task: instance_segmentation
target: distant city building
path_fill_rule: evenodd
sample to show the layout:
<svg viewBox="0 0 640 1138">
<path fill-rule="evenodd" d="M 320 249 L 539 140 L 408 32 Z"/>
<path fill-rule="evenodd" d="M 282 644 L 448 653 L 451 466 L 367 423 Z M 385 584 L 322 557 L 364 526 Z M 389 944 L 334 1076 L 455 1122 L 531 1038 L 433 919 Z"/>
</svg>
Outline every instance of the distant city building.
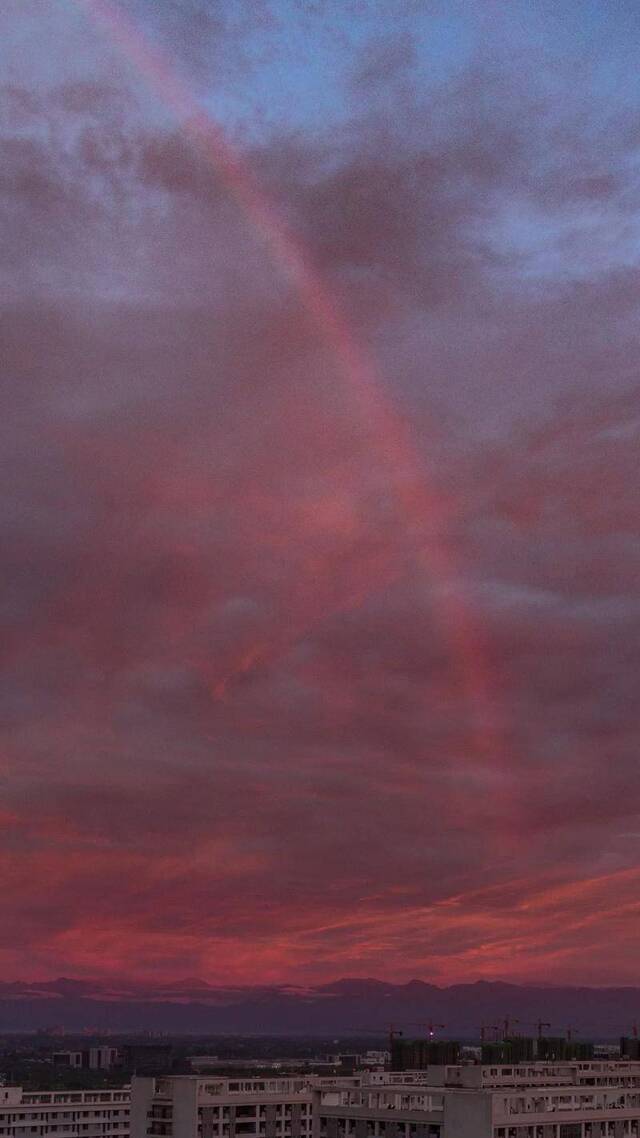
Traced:
<svg viewBox="0 0 640 1138">
<path fill-rule="evenodd" d="M 358 1069 L 358 1070 L 370 1068 L 384 1067 L 390 1060 L 391 1056 L 388 1050 L 370 1050 L 360 1053 L 336 1053 L 327 1055 L 324 1063 L 336 1067 Z M 313 1059 L 312 1065 L 316 1066 L 319 1062 Z"/>
<path fill-rule="evenodd" d="M 536 1042 L 536 1059 L 545 1061 L 580 1060 L 591 1060 L 594 1056 L 594 1043 L 572 1040 L 562 1037 L 540 1037 Z"/>
<path fill-rule="evenodd" d="M 397 1037 L 393 1040 L 391 1052 L 391 1070 L 396 1071 L 414 1070 L 425 1069 L 434 1065 L 456 1064 L 459 1058 L 460 1046 L 457 1042 L 426 1039 L 411 1040 Z"/>
<path fill-rule="evenodd" d="M 54 1052 L 52 1056 L 52 1061 L 55 1066 L 69 1067 L 75 1069 L 79 1069 L 83 1067 L 83 1050 L 66 1050 Z"/>
<path fill-rule="evenodd" d="M 121 1047 L 122 1066 L 127 1070 L 141 1074 L 149 1074 L 158 1073 L 170 1070 L 173 1059 L 173 1046 L 168 1043 L 128 1043 Z"/>
<path fill-rule="evenodd" d="M 537 1046 L 537 1040 L 529 1037 L 517 1037 L 508 1037 L 500 1041 L 483 1043 L 481 1049 L 481 1060 L 483 1064 L 497 1064 L 501 1065 L 531 1061 L 536 1058 Z"/>
<path fill-rule="evenodd" d="M 53 1053 L 52 1058 L 54 1066 L 64 1066 L 76 1069 L 107 1070 L 119 1063 L 120 1055 L 117 1048 L 105 1045 L 75 1050 L 57 1051 Z"/>
<path fill-rule="evenodd" d="M 485 1064 L 497 1063 L 502 1064 L 529 1062 L 533 1060 L 544 1061 L 559 1061 L 575 1059 L 587 1060 L 594 1057 L 594 1044 L 573 1040 L 562 1037 L 553 1037 L 541 1036 L 537 1037 L 513 1036 L 500 1041 L 483 1043 L 481 1049 L 481 1061 Z"/>
<path fill-rule="evenodd" d="M 227 1071 L 258 1072 L 271 1071 L 275 1072 L 290 1071 L 332 1071 L 341 1064 L 345 1056 L 339 1055 L 312 1058 L 306 1057 L 281 1057 L 276 1059 L 258 1058 L 260 1057 L 243 1059 L 236 1058 L 222 1059 L 216 1056 L 206 1055 L 187 1056 L 187 1061 L 192 1070 L 197 1073 L 208 1071 L 223 1073 Z M 347 1056 L 348 1060 L 355 1060 L 357 1066 L 384 1065 L 385 1059 L 370 1059 L 371 1054 L 386 1056 L 386 1052 L 367 1053 L 365 1055 Z"/>
<path fill-rule="evenodd" d="M 599 1059 L 615 1059 L 621 1057 L 620 1048 L 620 1044 L 604 1043 L 596 1043 L 593 1044 L 594 1058 Z"/>
</svg>

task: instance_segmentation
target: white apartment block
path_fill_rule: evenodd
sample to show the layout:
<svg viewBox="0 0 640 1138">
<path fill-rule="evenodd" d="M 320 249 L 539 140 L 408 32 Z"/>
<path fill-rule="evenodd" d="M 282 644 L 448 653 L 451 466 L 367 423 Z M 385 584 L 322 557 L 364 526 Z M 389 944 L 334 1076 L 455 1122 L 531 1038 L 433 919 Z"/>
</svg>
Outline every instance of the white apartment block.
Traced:
<svg viewBox="0 0 640 1138">
<path fill-rule="evenodd" d="M 640 1063 L 601 1062 L 529 1063 L 507 1067 L 478 1065 L 430 1068 L 424 1073 L 425 1083 L 395 1081 L 385 1085 L 318 1089 L 313 1093 L 314 1138 L 640 1138 Z"/>
<path fill-rule="evenodd" d="M 590 1060 L 586 1061 L 570 1060 L 557 1062 L 533 1061 L 508 1066 L 474 1064 L 450 1066 L 432 1066 L 420 1072 L 402 1072 L 386 1076 L 385 1083 L 395 1080 L 405 1081 L 405 1076 L 421 1076 L 417 1081 L 432 1086 L 464 1087 L 473 1089 L 488 1088 L 545 1086 L 572 1084 L 583 1086 L 617 1086 L 640 1087 L 640 1061 Z"/>
<path fill-rule="evenodd" d="M 132 1133 L 137 1138 L 312 1138 L 312 1092 L 310 1087 L 313 1077 L 218 1078 L 214 1077 L 177 1076 L 162 1078 L 133 1078 L 131 1103 Z"/>
<path fill-rule="evenodd" d="M 130 1087 L 102 1090 L 38 1092 L 25 1092 L 20 1086 L 0 1086 L 0 1138 L 130 1138 Z"/>
</svg>

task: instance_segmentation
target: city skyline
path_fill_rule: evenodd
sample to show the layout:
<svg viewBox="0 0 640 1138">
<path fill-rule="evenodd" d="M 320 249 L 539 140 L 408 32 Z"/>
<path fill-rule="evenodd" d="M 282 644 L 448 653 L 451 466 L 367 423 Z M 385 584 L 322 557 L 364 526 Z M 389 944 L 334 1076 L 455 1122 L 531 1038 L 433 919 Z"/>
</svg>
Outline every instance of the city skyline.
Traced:
<svg viewBox="0 0 640 1138">
<path fill-rule="evenodd" d="M 257 4 L 143 0 L 10 0 L 0 16 L 3 197 L 3 584 L 0 967 L 4 979 L 200 977 L 210 984 L 318 985 L 344 975 L 448 985 L 480 979 L 549 984 L 634 985 L 640 939 L 639 579 L 638 382 L 640 11 L 635 4 L 273 1 Z"/>
</svg>

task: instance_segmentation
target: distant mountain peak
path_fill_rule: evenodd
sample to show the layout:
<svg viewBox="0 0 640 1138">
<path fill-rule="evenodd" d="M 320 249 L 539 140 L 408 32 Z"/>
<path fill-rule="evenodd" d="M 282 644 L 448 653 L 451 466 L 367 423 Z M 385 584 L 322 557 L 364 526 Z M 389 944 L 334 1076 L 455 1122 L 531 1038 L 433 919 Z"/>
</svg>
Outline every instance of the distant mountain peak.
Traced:
<svg viewBox="0 0 640 1138">
<path fill-rule="evenodd" d="M 317 987 L 321 990 L 338 990 L 345 991 L 352 990 L 357 991 L 369 989 L 379 990 L 393 987 L 395 986 L 375 978 L 367 978 L 345 977 Z"/>
</svg>

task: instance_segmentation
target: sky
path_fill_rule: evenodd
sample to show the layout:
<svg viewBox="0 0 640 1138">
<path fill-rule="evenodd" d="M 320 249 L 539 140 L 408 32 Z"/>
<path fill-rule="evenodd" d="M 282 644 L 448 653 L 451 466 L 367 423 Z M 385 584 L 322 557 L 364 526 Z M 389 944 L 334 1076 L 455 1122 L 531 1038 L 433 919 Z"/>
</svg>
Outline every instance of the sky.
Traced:
<svg viewBox="0 0 640 1138">
<path fill-rule="evenodd" d="M 607 985 L 636 983 L 640 927 L 640 490 L 639 486 L 640 10 L 635 0 L 258 0 L 6 0 L 0 16 L 2 373 L 0 877 L 2 884 L 1 970 L 5 978 L 200 978 L 212 984 L 315 984 L 345 975 L 449 983 L 480 979 Z"/>
</svg>

